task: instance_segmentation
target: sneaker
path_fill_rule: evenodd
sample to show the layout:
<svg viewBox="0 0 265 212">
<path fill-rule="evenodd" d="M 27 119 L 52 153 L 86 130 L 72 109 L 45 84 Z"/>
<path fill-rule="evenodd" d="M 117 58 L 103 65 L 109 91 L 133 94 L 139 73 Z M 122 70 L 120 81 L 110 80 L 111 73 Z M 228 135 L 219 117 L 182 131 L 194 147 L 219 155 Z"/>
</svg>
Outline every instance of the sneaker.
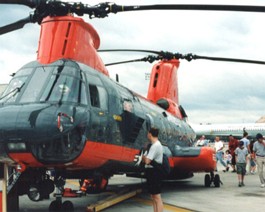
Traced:
<svg viewBox="0 0 265 212">
<path fill-rule="evenodd" d="M 261 184 L 261 186 L 259 187 L 264 188 L 265 186 L 265 184 Z"/>
<path fill-rule="evenodd" d="M 255 174 L 254 171 L 251 171 L 251 174 L 254 175 Z"/>
<path fill-rule="evenodd" d="M 242 185 L 239 181 L 238 187 L 241 187 Z"/>
<path fill-rule="evenodd" d="M 244 186 L 245 186 L 244 182 L 242 182 L 241 185 Z"/>
<path fill-rule="evenodd" d="M 234 173 L 237 171 L 235 170 L 231 171 Z"/>
<path fill-rule="evenodd" d="M 226 171 L 228 172 L 229 171 L 229 167 L 226 167 Z"/>
</svg>

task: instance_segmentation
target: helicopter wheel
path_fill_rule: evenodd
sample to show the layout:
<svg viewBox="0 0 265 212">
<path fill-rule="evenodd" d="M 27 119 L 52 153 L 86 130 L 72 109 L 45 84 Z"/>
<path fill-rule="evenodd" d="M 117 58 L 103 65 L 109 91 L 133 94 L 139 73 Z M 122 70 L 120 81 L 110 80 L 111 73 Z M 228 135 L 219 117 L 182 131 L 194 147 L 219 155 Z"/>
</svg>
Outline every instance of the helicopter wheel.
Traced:
<svg viewBox="0 0 265 212">
<path fill-rule="evenodd" d="M 62 207 L 62 211 L 74 211 L 74 206 L 72 202 L 70 201 L 65 201 L 64 203 L 63 201 Z"/>
<path fill-rule="evenodd" d="M 33 186 L 30 186 L 28 193 L 28 195 L 29 199 L 35 202 L 40 201 L 42 198 L 42 196 L 39 186 L 35 185 L 31 185 Z"/>
<path fill-rule="evenodd" d="M 211 178 L 209 174 L 206 174 L 205 177 L 204 181 L 205 187 L 210 187 L 211 183 Z"/>
<path fill-rule="evenodd" d="M 217 173 L 214 177 L 214 183 L 215 187 L 220 187 L 220 177 Z"/>
<path fill-rule="evenodd" d="M 49 211 L 51 212 L 56 211 L 60 211 L 62 208 L 62 202 L 58 200 L 53 200 L 55 201 L 52 201 L 49 207 Z"/>
</svg>

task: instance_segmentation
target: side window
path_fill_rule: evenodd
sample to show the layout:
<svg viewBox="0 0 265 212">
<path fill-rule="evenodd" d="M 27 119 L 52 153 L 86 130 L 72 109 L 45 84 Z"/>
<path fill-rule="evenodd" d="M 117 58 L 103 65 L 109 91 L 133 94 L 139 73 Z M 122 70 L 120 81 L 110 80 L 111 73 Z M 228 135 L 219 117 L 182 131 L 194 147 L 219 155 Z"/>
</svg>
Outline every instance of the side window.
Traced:
<svg viewBox="0 0 265 212">
<path fill-rule="evenodd" d="M 84 83 L 82 81 L 81 90 L 81 101 L 80 99 L 81 103 L 82 104 L 88 105 L 86 104 L 88 104 L 86 94 L 86 88 Z"/>
<path fill-rule="evenodd" d="M 90 95 L 91 104 L 93 107 L 97 107 L 100 108 L 99 96 L 99 92 L 98 91 L 97 86 L 93 85 L 89 85 Z"/>
<path fill-rule="evenodd" d="M 108 101 L 108 98 L 106 90 L 103 87 L 89 84 L 90 95 L 91 105 L 94 107 L 96 107 L 107 110 Z"/>
</svg>

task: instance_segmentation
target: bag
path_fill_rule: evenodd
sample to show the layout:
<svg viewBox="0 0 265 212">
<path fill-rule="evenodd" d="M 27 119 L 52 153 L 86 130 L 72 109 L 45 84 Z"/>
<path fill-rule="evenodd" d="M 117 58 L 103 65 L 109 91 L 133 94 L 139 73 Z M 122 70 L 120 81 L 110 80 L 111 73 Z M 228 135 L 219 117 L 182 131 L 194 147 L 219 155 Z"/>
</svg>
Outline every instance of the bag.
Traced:
<svg viewBox="0 0 265 212">
<path fill-rule="evenodd" d="M 162 164 L 160 164 L 153 160 L 152 161 L 150 164 L 161 173 L 162 177 L 164 177 L 164 178 L 168 176 L 170 173 L 170 166 L 168 158 L 164 153 L 163 156 Z"/>
</svg>

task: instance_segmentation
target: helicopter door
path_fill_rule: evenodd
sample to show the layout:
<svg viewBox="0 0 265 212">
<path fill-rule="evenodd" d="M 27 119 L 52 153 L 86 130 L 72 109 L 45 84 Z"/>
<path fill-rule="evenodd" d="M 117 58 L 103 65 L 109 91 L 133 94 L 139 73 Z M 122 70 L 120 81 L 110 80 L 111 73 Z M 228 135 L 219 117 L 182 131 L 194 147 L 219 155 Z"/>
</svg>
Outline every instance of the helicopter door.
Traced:
<svg viewBox="0 0 265 212">
<path fill-rule="evenodd" d="M 125 144 L 133 144 L 136 140 L 139 134 L 141 129 L 142 129 L 142 125 L 144 121 L 144 119 L 139 116 L 138 117 L 139 110 L 137 107 L 137 103 L 134 102 L 134 104 L 133 104 L 133 100 L 127 99 L 124 98 L 122 101 L 123 111 L 121 115 L 122 119 L 122 121 L 120 125 L 121 133 Z"/>
<path fill-rule="evenodd" d="M 108 96 L 106 91 L 104 87 L 98 85 L 90 84 L 89 85 L 89 90 L 91 106 L 91 126 L 89 131 L 89 135 L 92 140 L 107 143 L 108 139 L 106 135 L 108 134 L 105 126 L 107 126 L 108 120 L 108 111 L 107 113 L 108 105 Z"/>
</svg>

